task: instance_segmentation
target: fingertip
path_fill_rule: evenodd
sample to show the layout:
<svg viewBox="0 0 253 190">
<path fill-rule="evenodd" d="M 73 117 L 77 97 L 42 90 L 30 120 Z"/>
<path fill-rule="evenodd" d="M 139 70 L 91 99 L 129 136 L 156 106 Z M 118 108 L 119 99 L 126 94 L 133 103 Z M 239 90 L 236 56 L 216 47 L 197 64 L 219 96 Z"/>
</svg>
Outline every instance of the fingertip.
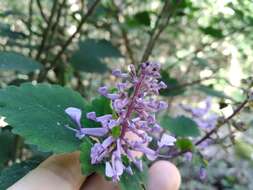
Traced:
<svg viewBox="0 0 253 190">
<path fill-rule="evenodd" d="M 178 190 L 180 186 L 181 182 L 181 178 L 180 173 L 179 171 L 175 165 L 167 161 L 158 161 L 154 163 L 149 170 L 149 177 L 148 190 Z"/>
</svg>

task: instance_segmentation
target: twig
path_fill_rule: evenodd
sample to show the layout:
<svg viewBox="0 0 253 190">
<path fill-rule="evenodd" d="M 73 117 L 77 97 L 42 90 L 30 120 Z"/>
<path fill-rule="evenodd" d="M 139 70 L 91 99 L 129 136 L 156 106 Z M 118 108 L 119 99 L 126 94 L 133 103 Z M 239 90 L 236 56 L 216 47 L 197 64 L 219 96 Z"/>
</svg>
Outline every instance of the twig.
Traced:
<svg viewBox="0 0 253 190">
<path fill-rule="evenodd" d="M 40 46 L 38 52 L 36 56 L 36 59 L 39 60 L 42 53 L 44 49 L 44 47 L 46 43 L 47 38 L 50 32 L 51 27 L 54 15 L 56 11 L 55 11 L 56 9 L 58 0 L 54 0 L 53 6 L 51 10 L 51 14 L 49 18 L 47 26 L 44 31 L 42 37 L 41 45 Z"/>
<path fill-rule="evenodd" d="M 126 53 L 127 52 L 130 59 L 132 65 L 133 63 L 133 66 L 136 62 L 134 58 L 132 49 L 131 48 L 128 36 L 126 30 L 122 27 L 119 19 L 119 15 L 121 11 L 119 7 L 116 4 L 116 2 L 115 4 L 113 0 L 114 5 L 116 8 L 117 13 L 116 18 L 116 20 L 119 26 L 122 36 L 123 40 L 124 40 L 124 44 L 126 49 Z"/>
<path fill-rule="evenodd" d="M 65 51 L 67 48 L 71 43 L 76 36 L 81 30 L 83 25 L 87 20 L 89 17 L 93 12 L 98 4 L 101 0 L 96 0 L 90 7 L 87 12 L 82 19 L 79 24 L 76 30 L 68 39 L 63 45 L 61 49 L 57 54 L 53 60 L 52 63 L 51 67 L 46 68 L 43 72 L 42 70 L 38 78 L 39 83 L 40 82 L 43 81 L 47 74 L 47 73 L 49 70 L 54 68 L 57 67 L 58 63 L 57 62 L 58 60 Z"/>
<path fill-rule="evenodd" d="M 171 6 L 170 0 L 167 0 L 164 5 L 156 21 L 154 28 L 151 32 L 151 34 L 143 55 L 141 61 L 142 62 L 147 61 L 149 57 L 151 54 L 156 42 L 160 36 L 161 34 L 167 26 L 176 8 Z M 169 13 L 168 17 L 167 17 L 165 22 L 161 24 L 160 22 L 163 17 L 168 11 Z M 180 0 L 176 0 L 176 3 L 174 4 L 178 5 L 180 2 Z M 174 8 L 174 10 L 172 9 Z"/>
<path fill-rule="evenodd" d="M 65 4 L 66 4 L 66 0 L 63 0 L 61 4 L 60 4 L 58 9 L 57 12 L 56 18 L 54 23 L 51 28 L 51 34 L 48 41 L 49 42 L 48 46 L 51 47 L 55 33 L 56 30 L 58 25 L 59 25 L 59 22 L 62 14 L 62 10 Z M 47 60 L 49 54 L 46 54 L 46 58 L 45 59 Z"/>
<path fill-rule="evenodd" d="M 40 13 L 45 22 L 48 23 L 48 20 L 43 11 L 43 10 L 40 0 L 36 0 Z"/>
<path fill-rule="evenodd" d="M 216 126 L 217 127 L 213 129 L 209 132 L 203 137 L 195 143 L 195 145 L 199 145 L 200 144 L 207 139 L 211 137 L 210 136 L 214 133 L 217 132 L 218 129 L 222 126 L 227 123 L 236 115 L 242 110 L 247 103 L 248 102 L 248 98 L 246 99 L 236 108 L 232 114 L 219 124 Z"/>
</svg>

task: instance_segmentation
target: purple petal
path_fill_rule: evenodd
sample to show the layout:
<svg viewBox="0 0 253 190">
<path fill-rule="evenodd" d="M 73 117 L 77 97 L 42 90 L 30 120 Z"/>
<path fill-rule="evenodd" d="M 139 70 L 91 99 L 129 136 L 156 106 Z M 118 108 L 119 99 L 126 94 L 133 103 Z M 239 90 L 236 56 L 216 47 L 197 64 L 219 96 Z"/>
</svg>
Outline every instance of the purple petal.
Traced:
<svg viewBox="0 0 253 190">
<path fill-rule="evenodd" d="M 65 109 L 65 113 L 69 115 L 72 120 L 81 128 L 81 122 L 80 124 L 81 116 L 82 113 L 80 109 L 73 107 L 67 107 L 69 108 Z"/>
<path fill-rule="evenodd" d="M 109 177 L 113 177 L 114 176 L 114 172 L 109 162 L 106 162 L 105 173 L 106 176 Z"/>
<path fill-rule="evenodd" d="M 86 116 L 87 118 L 92 120 L 96 120 L 96 113 L 94 112 L 90 112 L 86 114 Z"/>
<path fill-rule="evenodd" d="M 173 146 L 176 141 L 176 138 L 167 134 L 163 134 L 163 135 L 160 141 L 158 141 L 158 145 L 160 148 L 164 146 Z"/>
<path fill-rule="evenodd" d="M 131 175 L 133 175 L 133 172 L 131 167 L 129 166 L 125 168 L 126 172 Z"/>
<path fill-rule="evenodd" d="M 106 96 L 108 93 L 108 88 L 105 86 L 101 87 L 98 89 L 98 91 L 101 95 Z"/>
<path fill-rule="evenodd" d="M 143 171 L 143 167 L 142 160 L 137 159 L 133 161 L 135 162 L 134 163 L 139 170 L 142 171 Z"/>
<path fill-rule="evenodd" d="M 120 78 L 124 78 L 128 77 L 128 74 L 126 73 L 122 73 L 121 70 L 117 69 L 114 69 L 112 72 L 113 75 Z"/>
<path fill-rule="evenodd" d="M 100 127 L 102 128 L 83 128 L 81 129 L 82 133 L 86 134 L 87 135 L 96 136 L 98 137 L 106 135 L 108 133 L 108 129 L 104 128 Z"/>
</svg>

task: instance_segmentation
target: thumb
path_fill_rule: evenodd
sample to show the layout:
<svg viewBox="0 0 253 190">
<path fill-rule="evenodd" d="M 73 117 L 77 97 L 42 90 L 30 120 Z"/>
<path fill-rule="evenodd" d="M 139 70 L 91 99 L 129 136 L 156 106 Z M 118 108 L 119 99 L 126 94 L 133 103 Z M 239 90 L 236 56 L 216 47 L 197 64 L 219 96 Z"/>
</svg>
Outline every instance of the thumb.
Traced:
<svg viewBox="0 0 253 190">
<path fill-rule="evenodd" d="M 57 189 L 66 190 L 75 190 L 79 189 L 85 179 L 81 172 L 79 160 L 79 153 L 75 152 L 75 153 L 60 155 L 55 155 L 50 157 L 39 165 L 38 167 L 30 172 L 25 176 L 8 189 L 9 190 L 53 190 Z"/>
</svg>

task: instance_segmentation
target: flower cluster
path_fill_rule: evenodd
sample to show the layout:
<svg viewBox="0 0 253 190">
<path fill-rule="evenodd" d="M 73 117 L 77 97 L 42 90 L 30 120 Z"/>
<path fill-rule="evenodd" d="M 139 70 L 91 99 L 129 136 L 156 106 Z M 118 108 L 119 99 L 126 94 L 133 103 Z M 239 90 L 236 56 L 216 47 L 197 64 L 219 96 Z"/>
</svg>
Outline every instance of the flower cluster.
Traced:
<svg viewBox="0 0 253 190">
<path fill-rule="evenodd" d="M 204 107 L 199 107 L 195 108 L 189 107 L 191 106 L 183 105 L 181 103 L 181 108 L 188 113 L 190 113 L 193 119 L 198 125 L 201 129 L 206 130 L 208 130 L 207 131 L 212 129 L 215 128 L 216 125 L 218 120 L 218 115 L 210 112 L 211 108 L 211 100 L 212 99 L 208 98 L 203 101 L 204 105 Z"/>
<path fill-rule="evenodd" d="M 109 89 L 105 86 L 99 88 L 98 91 L 101 95 L 111 100 L 114 113 L 101 116 L 97 116 L 95 112 L 90 112 L 85 116 L 89 119 L 101 124 L 101 127 L 97 128 L 86 128 L 80 124 L 81 114 L 81 110 L 77 108 L 71 107 L 67 108 L 65 111 L 77 125 L 78 129 L 69 128 L 75 132 L 77 137 L 80 139 L 86 136 L 99 137 L 99 142 L 95 143 L 91 150 L 91 164 L 97 164 L 105 161 L 105 173 L 107 177 L 111 177 L 115 181 L 119 180 L 124 171 L 132 175 L 133 171 L 130 165 L 134 164 L 139 170 L 143 170 L 142 160 L 135 156 L 134 151 L 140 152 L 150 160 L 155 160 L 160 154 L 160 150 L 165 147 L 173 146 L 176 140 L 174 137 L 164 133 L 161 127 L 157 122 L 154 114 L 159 111 L 167 108 L 167 103 L 156 99 L 155 96 L 159 94 L 160 89 L 166 88 L 166 83 L 159 81 L 160 75 L 160 64 L 153 62 L 146 62 L 141 65 L 140 71 L 137 73 L 134 67 L 131 64 L 129 73 L 124 73 L 119 70 L 115 70 L 111 73 L 122 80 L 116 84 L 116 92 Z M 153 149 L 147 146 L 152 140 L 156 140 L 157 147 Z M 138 138 L 129 138 L 130 133 L 135 135 Z M 157 139 L 154 134 L 160 134 L 161 138 Z M 128 162 L 123 162 L 123 156 L 127 158 Z"/>
</svg>

